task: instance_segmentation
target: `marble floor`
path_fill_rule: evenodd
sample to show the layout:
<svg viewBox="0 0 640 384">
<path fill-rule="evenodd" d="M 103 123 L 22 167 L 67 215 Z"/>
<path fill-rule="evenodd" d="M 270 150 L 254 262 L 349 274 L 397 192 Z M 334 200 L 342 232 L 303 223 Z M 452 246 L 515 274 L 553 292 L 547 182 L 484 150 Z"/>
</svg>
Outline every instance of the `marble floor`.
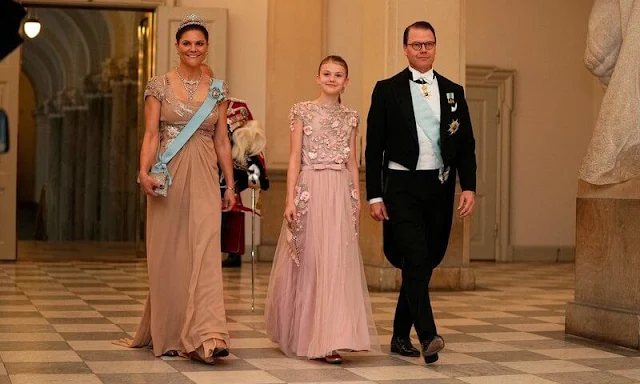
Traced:
<svg viewBox="0 0 640 384">
<path fill-rule="evenodd" d="M 474 264 L 479 289 L 471 292 L 434 292 L 433 305 L 440 331 L 448 344 L 438 363 L 427 368 L 420 358 L 404 358 L 388 354 L 396 293 L 372 293 L 372 300 L 383 349 L 383 353 L 345 354 L 344 365 L 334 366 L 321 362 L 287 358 L 266 338 L 262 318 L 264 301 L 270 265 L 258 265 L 255 283 L 255 311 L 251 311 L 251 267 L 246 263 L 241 269 L 225 270 L 225 297 L 232 340 L 231 355 L 212 367 L 180 358 L 155 358 L 149 349 L 128 350 L 110 344 L 111 340 L 129 336 L 134 332 L 143 308 L 147 288 L 146 265 L 143 261 L 53 261 L 0 263 L 0 384 L 50 384 L 219 383 L 307 383 L 314 382 L 464 384 L 554 384 L 614 384 L 640 383 L 640 352 L 597 343 L 564 335 L 565 303 L 573 297 L 573 264 Z"/>
</svg>

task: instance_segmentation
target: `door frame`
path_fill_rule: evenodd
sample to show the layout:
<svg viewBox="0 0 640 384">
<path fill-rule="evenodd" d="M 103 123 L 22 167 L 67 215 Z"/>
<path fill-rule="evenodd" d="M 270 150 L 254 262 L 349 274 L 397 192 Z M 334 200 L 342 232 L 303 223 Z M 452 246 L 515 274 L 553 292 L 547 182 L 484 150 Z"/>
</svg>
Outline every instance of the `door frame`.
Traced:
<svg viewBox="0 0 640 384">
<path fill-rule="evenodd" d="M 148 28 L 148 33 L 151 38 L 148 44 L 146 53 L 150 59 L 146 69 L 149 76 L 155 75 L 157 62 L 158 58 L 157 53 L 158 39 L 157 32 L 157 14 L 159 8 L 166 5 L 173 6 L 175 1 L 169 0 L 22 0 L 21 3 L 24 7 L 43 7 L 62 8 L 66 7 L 75 8 L 97 8 L 103 10 L 130 10 L 147 11 L 151 13 L 151 23 Z M 139 191 L 138 204 L 137 210 L 142 210 L 143 213 L 136 212 L 136 233 L 134 243 L 137 257 L 143 257 L 145 244 L 140 238 L 141 231 L 144 227 L 144 221 L 141 222 L 140 217 L 144 215 L 146 204 L 144 204 L 144 195 Z M 141 142 L 143 132 L 144 106 L 144 101 L 139 99 L 138 106 L 138 148 Z M 141 95 L 146 80 L 138 78 L 138 89 Z M 17 227 L 15 236 L 16 250 L 14 260 L 18 260 L 18 246 Z M 18 171 L 16 166 L 16 178 Z"/>
<path fill-rule="evenodd" d="M 151 37 L 146 54 L 149 58 L 149 64 L 146 69 L 150 77 L 159 73 L 158 69 L 163 70 L 163 65 L 158 63 L 169 55 L 166 49 L 167 47 L 159 43 L 160 33 L 167 34 L 166 26 L 159 22 L 160 17 L 172 8 L 184 8 L 193 9 L 195 8 L 182 6 L 182 0 L 22 0 L 21 4 L 26 7 L 31 6 L 52 7 L 59 8 L 63 7 L 90 8 L 97 8 L 107 10 L 134 10 L 152 12 L 151 23 L 147 32 Z M 211 7 L 204 7 L 213 10 L 217 10 L 220 18 L 224 20 L 224 34 L 216 30 L 219 26 L 214 24 L 210 30 L 216 37 L 216 45 L 224 50 L 223 61 L 219 61 L 213 68 L 225 78 L 227 65 L 227 42 L 228 16 L 225 8 Z M 140 239 L 141 233 L 144 233 L 146 218 L 141 221 L 140 214 L 136 214 L 136 236 L 135 245 L 137 257 L 145 257 L 145 244 L 144 239 Z M 139 102 L 138 131 L 139 146 L 140 145 L 144 128 L 143 120 L 144 102 L 141 98 Z M 144 194 L 140 191 L 140 209 L 144 211 L 146 207 Z M 138 78 L 138 88 L 141 93 L 147 80 Z M 16 234 L 16 259 L 17 257 L 17 232 Z M 214 64 L 214 60 L 210 60 L 210 65 Z M 216 54 L 216 59 L 220 58 Z M 141 217 L 145 217 L 144 212 Z"/>
<path fill-rule="evenodd" d="M 489 66 L 478 66 L 468 65 L 466 69 L 466 86 L 493 88 L 497 89 L 499 113 L 497 117 L 497 151 L 496 220 L 496 233 L 494 237 L 496 253 L 495 258 L 496 262 L 509 262 L 513 260 L 513 254 L 510 239 L 511 228 L 510 223 L 510 204 L 511 190 L 510 186 L 511 152 L 511 135 L 513 122 L 514 104 L 514 85 L 515 71 Z"/>
</svg>

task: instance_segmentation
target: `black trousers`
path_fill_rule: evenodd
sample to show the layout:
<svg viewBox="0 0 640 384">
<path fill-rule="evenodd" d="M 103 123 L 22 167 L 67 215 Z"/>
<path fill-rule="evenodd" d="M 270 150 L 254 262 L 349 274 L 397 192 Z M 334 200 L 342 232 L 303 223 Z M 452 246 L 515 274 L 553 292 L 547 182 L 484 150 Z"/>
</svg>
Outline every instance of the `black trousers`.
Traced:
<svg viewBox="0 0 640 384">
<path fill-rule="evenodd" d="M 394 320 L 394 336 L 408 338 L 413 324 L 421 341 L 429 341 L 437 332 L 429 296 L 429 284 L 433 271 L 443 259 L 448 243 L 452 222 L 455 185 L 455 173 L 451 172 L 448 179 L 444 184 L 440 182 L 437 170 L 419 171 L 398 171 L 390 170 L 386 182 L 384 200 L 390 220 L 386 223 L 389 227 L 385 234 L 392 236 L 392 249 L 403 257 L 402 272 L 402 283 Z"/>
</svg>

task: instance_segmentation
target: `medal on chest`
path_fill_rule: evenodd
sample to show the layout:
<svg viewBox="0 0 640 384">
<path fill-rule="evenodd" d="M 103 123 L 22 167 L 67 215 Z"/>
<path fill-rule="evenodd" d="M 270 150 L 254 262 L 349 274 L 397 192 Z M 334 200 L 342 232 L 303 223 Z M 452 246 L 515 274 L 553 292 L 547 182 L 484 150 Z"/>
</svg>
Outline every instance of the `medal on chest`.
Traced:
<svg viewBox="0 0 640 384">
<path fill-rule="evenodd" d="M 429 98 L 430 96 L 430 95 L 427 84 L 421 84 L 420 87 L 422 93 L 425 98 Z"/>
</svg>

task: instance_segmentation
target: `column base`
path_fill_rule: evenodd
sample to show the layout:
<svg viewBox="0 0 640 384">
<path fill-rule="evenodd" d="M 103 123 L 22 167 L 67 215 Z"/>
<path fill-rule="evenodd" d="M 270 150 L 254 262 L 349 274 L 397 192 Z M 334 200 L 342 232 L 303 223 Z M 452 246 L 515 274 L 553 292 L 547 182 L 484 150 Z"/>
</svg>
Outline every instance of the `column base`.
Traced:
<svg viewBox="0 0 640 384">
<path fill-rule="evenodd" d="M 614 344 L 634 349 L 640 349 L 640 312 L 632 312 L 613 308 L 599 307 L 582 303 L 570 302 L 567 307 L 566 316 L 566 327 L 565 332 L 569 334 Z"/>
<path fill-rule="evenodd" d="M 429 289 L 436 290 L 456 291 L 471 290 L 475 290 L 475 276 L 472 269 L 468 267 L 438 267 L 433 273 Z M 372 291 L 399 291 L 401 283 L 401 271 L 393 267 L 384 267 L 370 266 L 364 265 L 368 288 Z"/>
</svg>

